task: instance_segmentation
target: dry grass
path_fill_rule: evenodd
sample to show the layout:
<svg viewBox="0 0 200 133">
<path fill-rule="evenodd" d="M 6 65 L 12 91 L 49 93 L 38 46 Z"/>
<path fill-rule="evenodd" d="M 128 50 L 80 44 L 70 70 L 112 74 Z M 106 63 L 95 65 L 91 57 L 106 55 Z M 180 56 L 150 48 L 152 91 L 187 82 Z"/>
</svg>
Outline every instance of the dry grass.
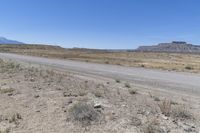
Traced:
<svg viewBox="0 0 200 133">
<path fill-rule="evenodd" d="M 28 55 L 38 56 L 52 58 L 58 58 L 65 59 L 78 60 L 82 61 L 99 63 L 106 64 L 112 64 L 125 66 L 136 67 L 140 67 L 158 69 L 170 70 L 175 71 L 179 71 L 194 72 L 199 73 L 200 71 L 200 55 L 194 54 L 169 53 L 162 53 L 140 52 L 108 52 L 99 50 L 77 49 L 65 49 L 58 47 L 39 45 L 38 47 L 37 45 L 15 46 L 0 45 L 1 51 Z"/>
<path fill-rule="evenodd" d="M 126 83 L 124 84 L 126 88 L 131 88 L 131 85 L 128 83 Z"/>
<path fill-rule="evenodd" d="M 0 130 L 0 133 L 10 133 L 10 128 L 7 128 L 3 130 Z"/>
<path fill-rule="evenodd" d="M 175 109 L 174 107 L 172 111 L 172 115 L 174 118 L 183 119 L 192 119 L 193 117 L 191 113 L 187 107 L 182 105 L 183 106 L 176 106 Z"/>
<path fill-rule="evenodd" d="M 167 133 L 171 130 L 169 129 L 168 128 L 165 124 L 165 126 L 161 125 L 160 121 L 158 119 L 154 119 L 149 121 L 148 121 L 145 128 L 144 129 L 144 133 Z"/>
<path fill-rule="evenodd" d="M 0 97 L 1 108 L 0 115 L 0 125 L 6 123 L 6 127 L 8 127 L 8 132 L 15 132 L 20 131 L 29 132 L 60 132 L 64 131 L 69 132 L 96 132 L 133 132 L 137 133 L 145 131 L 147 133 L 161 132 L 163 133 L 168 131 L 168 127 L 177 132 L 181 132 L 184 127 L 178 127 L 177 129 L 176 121 L 180 120 L 181 124 L 187 121 L 191 122 L 194 127 L 199 128 L 199 118 L 191 119 L 191 113 L 193 117 L 197 115 L 195 112 L 200 110 L 194 108 L 199 102 L 193 102 L 192 106 L 187 106 L 190 110 L 186 108 L 179 108 L 181 101 L 177 101 L 176 97 L 172 98 L 160 92 L 157 94 L 153 91 L 149 93 L 150 97 L 145 94 L 144 93 L 143 89 L 132 84 L 125 85 L 126 82 L 116 83 L 115 79 L 109 80 L 104 78 L 103 80 L 84 77 L 70 73 L 63 73 L 62 71 L 54 70 L 49 68 L 34 67 L 21 65 L 22 69 L 20 72 L 12 73 L 7 73 L 0 74 L 1 84 L 1 88 L 5 89 L 14 86 L 14 95 L 11 96 L 2 94 Z M 163 96 L 176 101 L 172 103 L 167 100 L 162 101 Z M 164 114 L 170 114 L 170 118 L 160 114 L 161 111 Z M 0 128 L 0 133 L 6 130 Z M 10 68 L 15 70 L 15 66 Z M 156 98 L 161 98 L 159 102 Z M 186 101 L 185 105 L 190 105 Z M 177 106 L 176 102 L 180 103 Z M 6 65 L 5 68 L 9 68 Z M 49 128 L 43 128 L 47 126 Z"/>
<path fill-rule="evenodd" d="M 9 122 L 12 123 L 18 124 L 18 120 L 22 119 L 22 116 L 18 113 L 13 113 L 9 119 Z"/>
<path fill-rule="evenodd" d="M 0 89 L 0 93 L 2 94 L 7 93 L 11 93 L 15 90 L 12 88 L 8 88 L 4 89 Z"/>
<path fill-rule="evenodd" d="M 92 121 L 97 121 L 99 117 L 99 113 L 90 105 L 85 102 L 81 102 L 77 103 L 74 105 L 73 106 L 69 111 L 71 118 L 76 121 L 81 123 L 84 126 L 90 125 Z"/>
<path fill-rule="evenodd" d="M 5 60 L 0 59 L 0 73 L 6 73 L 4 72 L 13 73 L 18 71 L 18 73 L 21 69 L 20 64 L 8 61 L 3 61 Z"/>
<path fill-rule="evenodd" d="M 171 110 L 171 101 L 164 99 L 166 100 L 164 100 L 159 104 L 158 104 L 161 111 L 165 116 L 170 116 Z"/>
<path fill-rule="evenodd" d="M 137 94 L 137 90 L 133 88 L 129 88 L 128 90 L 130 94 L 135 95 L 133 94 Z"/>
</svg>

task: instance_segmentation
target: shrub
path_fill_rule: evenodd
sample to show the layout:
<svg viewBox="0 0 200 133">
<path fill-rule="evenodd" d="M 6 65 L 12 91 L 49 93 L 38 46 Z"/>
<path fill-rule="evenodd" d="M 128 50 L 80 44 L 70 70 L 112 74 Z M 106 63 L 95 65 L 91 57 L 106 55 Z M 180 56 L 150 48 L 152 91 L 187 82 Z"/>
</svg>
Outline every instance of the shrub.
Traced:
<svg viewBox="0 0 200 133">
<path fill-rule="evenodd" d="M 101 91 L 96 90 L 92 93 L 97 97 L 103 97 L 103 95 Z"/>
<path fill-rule="evenodd" d="M 160 120 L 154 119 L 152 120 L 147 122 L 146 127 L 144 129 L 144 133 L 167 133 L 171 130 L 165 125 L 160 125 L 162 124 L 158 121 Z"/>
<path fill-rule="evenodd" d="M 12 88 L 8 88 L 4 89 L 0 89 L 0 93 L 2 94 L 7 93 L 11 93 L 15 90 Z"/>
<path fill-rule="evenodd" d="M 164 101 L 163 101 L 159 104 L 158 104 L 161 111 L 165 116 L 170 116 L 171 110 L 171 101 L 169 101 L 165 99 Z"/>
<path fill-rule="evenodd" d="M 137 93 L 137 90 L 132 88 L 129 88 L 128 90 L 131 95 L 132 93 L 132 95 Z"/>
<path fill-rule="evenodd" d="M 145 67 L 145 65 L 143 64 L 141 64 L 141 67 Z"/>
<path fill-rule="evenodd" d="M 115 83 L 119 83 L 122 82 L 118 79 L 114 80 L 117 82 Z"/>
<path fill-rule="evenodd" d="M 10 128 L 7 128 L 3 130 L 0 130 L 0 133 L 10 133 Z"/>
<path fill-rule="evenodd" d="M 185 106 L 179 106 L 175 108 L 172 110 L 172 113 L 173 117 L 181 119 L 191 119 L 192 117 L 192 115 L 189 111 Z"/>
<path fill-rule="evenodd" d="M 78 102 L 80 103 L 76 103 L 69 111 L 71 118 L 76 121 L 81 123 L 81 124 L 85 126 L 86 125 L 90 125 L 92 121 L 97 121 L 99 117 L 100 114 L 90 105 L 85 102 Z"/>
<path fill-rule="evenodd" d="M 154 101 L 160 101 L 160 98 L 155 96 L 154 97 Z"/>
<path fill-rule="evenodd" d="M 158 128 L 160 123 L 157 122 L 159 121 L 154 121 L 156 120 L 153 121 L 148 123 L 145 129 L 144 133 L 156 133 L 157 128 Z"/>
<path fill-rule="evenodd" d="M 186 66 L 185 69 L 190 70 L 194 69 L 190 66 Z"/>
<path fill-rule="evenodd" d="M 131 85 L 129 83 L 125 83 L 125 87 L 127 88 L 131 88 Z"/>
<path fill-rule="evenodd" d="M 18 125 L 19 123 L 18 119 L 19 120 L 23 118 L 22 117 L 19 113 L 14 113 L 14 115 L 13 113 L 9 119 L 9 122 L 12 123 L 14 123 Z"/>
</svg>

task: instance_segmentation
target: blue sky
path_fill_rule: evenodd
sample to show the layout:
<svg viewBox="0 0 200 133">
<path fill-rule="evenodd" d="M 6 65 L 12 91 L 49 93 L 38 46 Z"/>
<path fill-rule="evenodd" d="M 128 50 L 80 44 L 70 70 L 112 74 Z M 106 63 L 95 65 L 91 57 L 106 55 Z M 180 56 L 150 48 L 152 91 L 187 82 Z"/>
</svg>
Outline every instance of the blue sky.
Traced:
<svg viewBox="0 0 200 133">
<path fill-rule="evenodd" d="M 60 45 L 64 47 L 76 47 L 99 48 L 113 48 L 118 49 L 125 48 L 135 48 L 141 45 L 147 45 L 156 44 L 160 42 L 169 42 L 173 40 L 180 40 L 195 44 L 200 44 L 200 0 L 0 0 L 0 35 L 8 38 L 29 43 L 39 43 Z"/>
</svg>

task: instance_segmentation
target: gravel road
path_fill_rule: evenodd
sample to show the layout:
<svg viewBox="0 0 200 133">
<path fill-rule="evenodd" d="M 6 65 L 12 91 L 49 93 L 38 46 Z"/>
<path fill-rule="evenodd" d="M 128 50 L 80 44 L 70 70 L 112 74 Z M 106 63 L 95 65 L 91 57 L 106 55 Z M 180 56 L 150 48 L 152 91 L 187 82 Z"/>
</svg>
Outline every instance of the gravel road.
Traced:
<svg viewBox="0 0 200 133">
<path fill-rule="evenodd" d="M 156 89 L 168 92 L 170 91 L 174 91 L 177 93 L 181 93 L 189 95 L 193 95 L 199 97 L 200 95 L 200 74 L 185 73 L 179 72 L 173 72 L 158 70 L 154 70 L 141 68 L 125 67 L 114 65 L 100 64 L 83 62 L 67 60 L 53 59 L 49 59 L 45 58 L 28 56 L 20 55 L 5 53 L 0 53 L 0 58 L 10 59 L 12 60 L 29 63 L 37 64 L 46 65 L 60 69 L 77 72 L 83 74 L 100 76 L 108 78 L 118 79 L 123 81 L 127 81 L 147 88 L 150 89 Z"/>
</svg>

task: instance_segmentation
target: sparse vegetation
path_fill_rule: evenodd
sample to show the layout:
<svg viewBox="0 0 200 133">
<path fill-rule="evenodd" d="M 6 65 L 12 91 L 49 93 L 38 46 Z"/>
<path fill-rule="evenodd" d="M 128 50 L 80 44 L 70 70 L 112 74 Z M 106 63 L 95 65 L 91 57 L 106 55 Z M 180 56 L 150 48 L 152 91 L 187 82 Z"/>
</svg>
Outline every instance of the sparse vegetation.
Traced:
<svg viewBox="0 0 200 133">
<path fill-rule="evenodd" d="M 169 131 L 169 130 L 166 126 L 162 126 L 158 119 L 155 119 L 148 121 L 144 130 L 144 133 L 168 133 Z"/>
<path fill-rule="evenodd" d="M 9 61 L 5 61 L 1 59 L 0 60 L 0 73 L 5 73 L 6 72 L 10 73 L 19 72 L 21 70 L 20 65 L 20 64 Z"/>
<path fill-rule="evenodd" d="M 10 133 L 10 128 L 9 127 L 7 128 L 3 129 L 5 130 L 0 130 L 0 133 Z"/>
<path fill-rule="evenodd" d="M 93 91 L 93 94 L 97 97 L 102 97 L 103 95 L 101 91 L 97 90 Z"/>
<path fill-rule="evenodd" d="M 12 123 L 18 124 L 18 120 L 22 119 L 22 116 L 18 113 L 13 113 L 9 119 L 9 122 Z"/>
<path fill-rule="evenodd" d="M 54 70 L 50 70 L 50 68 L 33 67 L 29 65 L 28 67 L 20 66 L 20 73 L 16 73 L 15 67 L 10 67 L 9 69 L 14 73 L 8 73 L 8 71 L 0 75 L 0 96 L 1 111 L 0 112 L 0 126 L 5 123 L 5 128 L 0 129 L 0 133 L 5 133 L 21 131 L 28 132 L 37 132 L 36 129 L 43 129 L 42 132 L 60 132 L 64 131 L 69 132 L 79 132 L 83 131 L 94 132 L 117 132 L 133 132 L 138 133 L 142 132 L 149 133 L 168 133 L 170 128 L 171 129 L 176 132 L 185 131 L 184 126 L 185 122 L 193 124 L 188 129 L 192 127 L 192 131 L 198 128 L 199 119 L 193 117 L 196 116 L 194 111 L 198 111 L 193 108 L 180 106 L 183 100 L 178 98 L 176 99 L 164 93 L 151 90 L 150 91 L 148 96 L 147 90 L 127 83 L 123 84 L 116 84 L 118 80 L 112 79 L 108 80 L 115 82 L 110 82 L 106 79 L 94 80 L 90 78 L 70 73 L 65 73 Z M 175 102 L 161 99 L 167 96 L 171 99 L 175 99 Z M 43 128 L 48 120 L 52 128 Z M 190 106 L 192 107 L 196 107 L 196 102 Z M 184 103 L 189 103 L 191 100 L 185 100 Z M 12 113 L 14 109 L 15 111 L 20 113 Z M 141 92 L 137 95 L 135 95 L 139 91 Z M 9 95 L 10 92 L 14 95 Z M 161 111 L 164 115 L 160 114 Z"/>
<path fill-rule="evenodd" d="M 119 83 L 122 82 L 118 79 L 114 80 L 117 82 L 115 83 Z"/>
<path fill-rule="evenodd" d="M 194 69 L 190 66 L 186 66 L 185 69 L 190 70 Z"/>
<path fill-rule="evenodd" d="M 133 88 L 128 88 L 129 93 L 132 94 L 132 95 L 137 93 L 137 90 Z"/>
<path fill-rule="evenodd" d="M 123 66 L 129 66 L 150 68 L 159 69 L 178 71 L 186 71 L 190 70 L 190 72 L 200 72 L 199 63 L 200 55 L 196 54 L 192 54 L 170 53 L 164 53 L 142 52 L 107 52 L 103 50 L 79 49 L 64 49 L 60 47 L 53 46 L 37 45 L 0 45 L 1 52 L 2 51 L 8 51 L 12 53 L 15 53 L 28 55 L 45 57 L 54 58 L 68 59 L 75 60 L 79 60 L 89 62 L 91 62 L 109 64 L 113 64 L 117 65 L 119 64 Z M 189 65 L 193 63 L 192 67 Z"/>
<path fill-rule="evenodd" d="M 155 97 L 154 95 L 154 101 L 160 101 L 160 98 L 159 97 Z"/>
<path fill-rule="evenodd" d="M 176 106 L 175 109 L 174 107 L 172 111 L 172 115 L 174 118 L 183 119 L 191 119 L 192 117 L 191 111 L 190 113 L 189 110 L 186 106 L 180 105 L 182 106 Z"/>
<path fill-rule="evenodd" d="M 141 67 L 145 67 L 144 63 L 143 65 L 142 63 Z"/>
<path fill-rule="evenodd" d="M 0 88 L 0 93 L 2 94 L 7 93 L 11 93 L 16 89 L 11 88 L 7 88 L 3 89 Z"/>
<path fill-rule="evenodd" d="M 81 91 L 79 92 L 79 96 L 83 96 L 87 95 L 87 92 Z"/>
<path fill-rule="evenodd" d="M 77 103 L 74 105 L 73 106 L 69 111 L 71 118 L 76 121 L 81 123 L 82 125 L 87 126 L 85 125 L 90 125 L 92 121 L 97 121 L 100 115 L 99 112 L 98 112 L 90 105 L 85 102 L 80 102 L 78 103 Z"/>
<path fill-rule="evenodd" d="M 125 83 L 125 87 L 127 88 L 131 88 L 131 85 L 129 83 Z"/>
<path fill-rule="evenodd" d="M 164 100 L 160 102 L 162 103 L 158 104 L 161 111 L 165 116 L 170 116 L 171 110 L 171 101 L 164 99 L 166 100 Z"/>
</svg>

